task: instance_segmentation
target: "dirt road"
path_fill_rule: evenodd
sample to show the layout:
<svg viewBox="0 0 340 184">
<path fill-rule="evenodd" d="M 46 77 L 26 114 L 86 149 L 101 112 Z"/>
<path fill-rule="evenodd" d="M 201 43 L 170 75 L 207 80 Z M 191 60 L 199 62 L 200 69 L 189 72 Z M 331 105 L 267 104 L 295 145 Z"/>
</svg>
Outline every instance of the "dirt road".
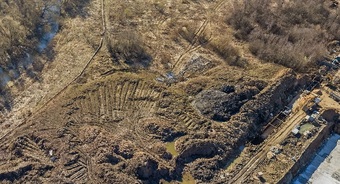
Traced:
<svg viewBox="0 0 340 184">
<path fill-rule="evenodd" d="M 282 142 L 291 132 L 294 127 L 299 124 L 306 114 L 302 109 L 291 116 L 283 123 L 281 125 L 277 130 L 279 131 L 274 134 L 270 135 L 260 147 L 258 150 L 259 150 L 256 154 L 242 169 L 229 183 L 243 183 L 243 180 L 248 177 L 257 166 L 258 165 L 263 161 L 272 146 L 276 145 Z"/>
</svg>

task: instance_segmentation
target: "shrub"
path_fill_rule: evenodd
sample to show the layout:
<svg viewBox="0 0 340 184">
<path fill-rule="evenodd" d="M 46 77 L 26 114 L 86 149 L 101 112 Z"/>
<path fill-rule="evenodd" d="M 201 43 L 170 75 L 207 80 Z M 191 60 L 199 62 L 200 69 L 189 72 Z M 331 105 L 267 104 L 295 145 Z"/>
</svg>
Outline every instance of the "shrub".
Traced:
<svg viewBox="0 0 340 184">
<path fill-rule="evenodd" d="M 190 43 L 194 45 L 194 44 L 201 45 L 205 45 L 210 41 L 211 35 L 208 34 L 206 30 L 205 30 L 196 23 L 192 22 L 188 22 L 190 23 L 185 23 L 177 29 L 177 33 L 183 38 Z M 173 39 L 176 40 L 176 38 Z"/>
<path fill-rule="evenodd" d="M 87 0 L 62 0 L 61 8 L 63 16 L 64 15 L 66 15 L 71 17 L 75 17 L 80 15 L 81 16 L 86 16 L 86 11 L 84 11 L 84 9 L 88 4 L 91 1 Z"/>
<path fill-rule="evenodd" d="M 0 3 L 0 59 L 1 63 L 0 64 L 5 70 L 13 66 L 16 66 L 16 62 L 20 59 L 27 50 L 32 50 L 34 49 L 37 38 L 36 28 L 41 20 L 39 16 L 40 16 L 41 12 L 41 2 L 30 2 L 33 0 L 28 0 L 28 2 L 20 1 L 4 1 Z"/>
<path fill-rule="evenodd" d="M 251 0 L 247 1 L 235 1 L 233 10 L 225 21 L 235 29 L 235 38 L 249 42 L 249 48 L 252 53 L 259 58 L 264 61 L 277 63 L 294 69 L 301 72 L 313 67 L 326 53 L 326 43 L 331 40 L 339 38 L 339 29 L 340 19 L 335 16 L 336 12 L 332 12 L 324 6 L 325 1 L 321 0 L 291 1 L 257 0 Z"/>
<path fill-rule="evenodd" d="M 211 41 L 207 46 L 208 48 L 217 54 L 222 58 L 229 64 L 235 63 L 239 58 L 239 52 L 231 43 L 230 39 L 226 37 L 218 37 L 212 40 Z"/>
<path fill-rule="evenodd" d="M 183 38 L 188 41 L 188 42 L 193 44 L 194 42 L 195 37 L 196 35 L 196 31 L 198 27 L 193 24 L 186 24 L 182 27 L 178 28 L 178 34 Z"/>
<path fill-rule="evenodd" d="M 144 47 L 143 41 L 141 39 L 139 35 L 138 35 L 134 32 L 130 30 L 120 34 L 117 36 L 117 40 L 109 39 L 107 46 L 110 53 L 113 59 L 117 61 L 122 61 L 127 64 L 136 67 L 148 67 L 152 59 L 151 57 L 146 51 Z"/>
<path fill-rule="evenodd" d="M 154 8 L 158 11 L 160 12 L 158 13 L 165 14 L 166 4 L 167 2 L 164 0 L 156 0 L 153 2 Z"/>
</svg>

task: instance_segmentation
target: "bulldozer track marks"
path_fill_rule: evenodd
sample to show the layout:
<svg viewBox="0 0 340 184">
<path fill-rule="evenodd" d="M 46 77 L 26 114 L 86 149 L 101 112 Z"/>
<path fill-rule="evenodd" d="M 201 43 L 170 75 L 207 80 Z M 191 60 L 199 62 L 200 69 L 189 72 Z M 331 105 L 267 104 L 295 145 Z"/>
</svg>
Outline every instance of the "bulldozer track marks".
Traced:
<svg viewBox="0 0 340 184">
<path fill-rule="evenodd" d="M 201 25 L 195 33 L 195 35 L 193 39 L 182 54 L 178 58 L 173 66 L 173 68 L 175 68 L 179 65 L 182 60 L 183 57 L 190 52 L 191 52 L 201 47 L 202 46 L 198 43 L 197 45 L 198 40 L 202 33 L 204 33 L 205 30 L 207 25 L 208 25 L 208 20 L 206 19 Z"/>
<path fill-rule="evenodd" d="M 34 114 L 37 114 L 41 113 L 47 106 L 49 104 L 67 89 L 83 75 L 85 71 L 98 53 L 101 49 L 104 41 L 106 31 L 105 12 L 105 0 L 101 0 L 101 7 L 102 25 L 102 29 L 101 36 L 98 47 L 97 48 L 87 62 L 79 74 L 75 77 L 60 90 L 39 107 L 35 110 Z M 3 134 L 0 138 L 0 140 L 2 140 L 9 135 L 15 130 L 22 125 L 33 119 L 30 118 L 26 120 L 23 120 L 25 121 L 19 123 L 9 131 Z M 34 115 L 33 116 L 30 117 L 34 117 Z"/>
<path fill-rule="evenodd" d="M 137 144 L 138 148 L 139 148 L 144 151 L 142 152 L 149 153 L 152 158 L 162 165 L 163 165 L 170 168 L 170 167 L 169 163 L 163 160 L 159 155 L 152 153 L 149 148 L 152 144 L 152 140 L 150 136 L 151 135 L 146 134 L 144 130 L 138 122 L 134 128 L 133 134 L 132 136 L 134 140 L 138 141 L 139 144 Z"/>
<path fill-rule="evenodd" d="M 64 177 L 73 182 L 78 183 L 85 183 L 92 180 L 91 175 L 91 168 L 92 166 L 90 158 L 80 149 L 76 147 L 80 144 L 81 144 L 81 140 L 78 137 L 78 129 L 80 126 L 77 119 L 74 118 L 72 119 L 66 123 L 63 129 L 63 136 L 68 136 L 69 138 L 69 143 L 72 148 L 73 146 L 73 150 L 69 152 L 72 156 L 72 158 L 68 162 L 64 164 L 64 168 L 63 173 Z"/>
<path fill-rule="evenodd" d="M 108 81 L 103 83 L 94 90 L 87 92 L 84 98 L 76 98 L 74 105 L 79 109 L 77 113 L 72 114 L 69 122 L 64 125 L 64 135 L 71 136 L 70 140 L 72 143 L 79 144 L 80 142 L 77 136 L 77 131 L 84 122 L 89 125 L 99 126 L 108 131 L 115 131 L 115 133 L 119 133 L 120 129 L 128 127 L 132 130 L 129 134 L 127 138 L 139 143 L 135 145 L 145 152 L 153 155 L 148 148 L 152 142 L 150 136 L 145 133 L 143 126 L 143 124 L 139 121 L 144 118 L 152 118 L 154 113 L 157 112 L 156 104 L 159 99 L 163 89 L 161 86 L 157 86 L 151 82 L 149 82 L 139 79 L 120 79 L 113 81 Z M 82 165 L 84 165 L 85 161 L 81 161 L 70 170 L 75 171 L 85 171 Z M 165 161 L 157 156 L 152 156 L 156 160 L 164 165 L 168 165 Z M 73 173 L 70 176 L 74 177 L 82 174 Z"/>
<path fill-rule="evenodd" d="M 65 164 L 64 165 L 65 169 L 63 172 L 64 176 L 73 182 L 80 183 L 85 183 L 90 179 L 90 175 L 89 173 L 90 171 L 88 166 L 90 165 L 89 162 L 89 160 L 81 152 L 77 151 L 73 151 L 72 153 L 73 155 L 73 159 L 72 159 Z"/>
<path fill-rule="evenodd" d="M 78 124 L 85 123 L 99 125 L 109 129 L 114 129 L 121 123 L 126 123 L 127 116 L 134 123 L 145 116 L 149 116 L 153 113 L 157 111 L 156 107 L 156 103 L 162 91 L 163 90 L 151 83 L 140 80 L 124 80 L 114 81 L 109 81 L 104 83 L 96 89 L 85 94 L 85 98 L 80 98 L 76 100 L 74 104 L 79 110 L 79 112 L 72 115 L 72 120 Z"/>
<path fill-rule="evenodd" d="M 43 163 L 50 163 L 50 161 L 48 157 L 47 156 L 46 150 L 43 150 L 39 144 L 43 144 L 43 143 L 45 140 L 38 137 L 34 137 L 26 135 L 19 137 L 15 140 L 15 146 L 21 150 L 22 154 L 26 156 L 42 162 Z"/>
<path fill-rule="evenodd" d="M 179 119 L 184 126 L 189 129 L 194 129 L 198 126 L 197 125 L 193 119 L 189 116 L 187 114 L 183 114 L 179 116 Z"/>
<path fill-rule="evenodd" d="M 155 118 L 158 111 L 157 103 L 161 97 L 161 95 L 165 88 L 157 83 L 137 78 L 132 79 L 121 77 L 115 80 L 111 79 L 104 82 L 95 84 L 95 89 L 84 91 L 79 98 L 74 98 L 71 103 L 63 108 L 68 110 L 64 124 L 60 124 L 50 125 L 51 122 L 45 122 L 38 125 L 39 121 L 35 122 L 36 115 L 43 112 L 49 112 L 45 110 L 51 105 L 59 105 L 60 98 L 62 103 L 64 99 L 61 94 L 69 91 L 71 86 L 79 82 L 101 49 L 105 40 L 106 27 L 105 8 L 105 0 L 101 0 L 102 31 L 101 36 L 96 49 L 91 56 L 86 62 L 78 75 L 68 81 L 57 91 L 41 105 L 37 106 L 32 115 L 26 120 L 15 125 L 14 128 L 0 136 L 1 143 L 0 148 L 8 151 L 12 143 L 18 149 L 23 156 L 38 163 L 53 166 L 61 164 L 61 168 L 56 167 L 52 169 L 58 170 L 63 178 L 72 183 L 95 183 L 95 177 L 92 173 L 92 161 L 90 155 L 83 152 L 84 146 L 83 137 L 80 136 L 82 127 L 86 125 L 98 126 L 106 131 L 112 131 L 128 138 L 128 139 L 136 141 L 135 146 L 148 153 L 158 162 L 163 165 L 171 167 L 169 163 L 156 154 L 149 148 L 154 143 L 152 137 L 145 132 L 143 125 L 139 120 L 146 118 Z M 45 131 L 44 133 L 57 133 L 59 137 L 54 140 L 50 139 L 53 146 L 55 142 L 66 140 L 66 148 L 62 147 L 58 151 L 66 149 L 71 158 L 62 157 L 66 155 L 57 155 L 61 157 L 55 160 L 49 152 L 51 148 L 45 148 L 44 142 L 49 140 L 40 137 L 25 133 L 27 127 L 35 127 L 34 132 Z M 174 68 L 178 67 L 186 54 L 201 48 L 200 38 L 205 32 L 211 20 L 208 16 L 195 31 L 195 35 L 192 41 L 187 47 L 177 60 L 173 67 Z M 177 118 L 183 127 L 194 130 L 200 127 L 193 115 L 188 113 L 178 116 Z M 47 131 L 38 127 L 48 125 L 52 129 Z M 213 8 L 219 8 L 220 4 Z M 19 135 L 14 138 L 11 135 Z M 1 161 L 0 164 L 8 164 Z M 15 162 L 11 160 L 5 162 Z"/>
</svg>

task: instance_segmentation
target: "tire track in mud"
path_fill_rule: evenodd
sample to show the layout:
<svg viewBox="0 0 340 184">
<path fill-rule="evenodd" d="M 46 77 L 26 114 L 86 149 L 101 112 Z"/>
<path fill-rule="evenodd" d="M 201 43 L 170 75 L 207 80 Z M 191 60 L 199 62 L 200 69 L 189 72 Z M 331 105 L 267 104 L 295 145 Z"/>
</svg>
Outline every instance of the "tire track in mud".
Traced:
<svg viewBox="0 0 340 184">
<path fill-rule="evenodd" d="M 75 106 L 79 108 L 79 112 L 71 115 L 71 122 L 67 123 L 65 127 L 65 134 L 71 134 L 74 139 L 76 145 L 77 143 L 77 138 L 78 134 L 75 133 L 83 123 L 83 117 L 87 114 L 91 114 L 91 121 L 84 123 L 86 124 L 99 126 L 107 131 L 122 132 L 122 127 L 132 130 L 126 135 L 121 136 L 129 136 L 125 139 L 128 139 L 135 143 L 134 147 L 147 153 L 158 162 L 163 165 L 170 168 L 170 166 L 165 161 L 148 149 L 151 137 L 147 134 L 143 128 L 143 122 L 139 121 L 154 117 L 153 114 L 157 109 L 156 104 L 160 97 L 163 88 L 159 88 L 152 83 L 147 82 L 140 79 L 121 79 L 123 80 L 107 81 L 105 82 L 94 91 L 89 92 L 82 98 L 74 102 Z M 107 118 L 108 121 L 104 120 Z"/>
<path fill-rule="evenodd" d="M 197 30 L 194 35 L 195 35 L 191 43 L 186 47 L 185 51 L 181 54 L 172 67 L 172 70 L 175 70 L 178 65 L 181 64 L 183 57 L 189 53 L 198 50 L 202 46 L 199 42 L 200 37 L 205 33 L 207 27 L 211 21 L 211 16 L 209 15 L 213 12 L 217 11 L 225 2 L 225 0 L 222 0 L 216 4 L 211 10 L 211 12 L 207 12 L 208 16 L 203 22 Z M 211 39 L 211 36 L 207 41 L 208 43 Z"/>
<path fill-rule="evenodd" d="M 3 141 L 19 127 L 29 122 L 33 119 L 35 115 L 41 112 L 55 99 L 66 90 L 69 86 L 75 82 L 83 75 L 85 71 L 91 63 L 102 47 L 106 31 L 105 14 L 104 9 L 105 7 L 104 0 L 101 0 L 102 23 L 102 27 L 101 38 L 99 44 L 97 48 L 91 57 L 87 62 L 79 74 L 73 79 L 65 86 L 40 107 L 36 110 L 34 114 L 28 119 L 18 124 L 2 136 L 1 136 L 0 140 L 5 144 L 2 144 L 1 147 L 3 149 L 6 147 L 6 142 L 10 141 Z M 63 171 L 65 177 L 69 179 L 74 182 L 78 182 L 83 183 L 89 180 L 94 181 L 92 173 L 92 168 L 91 159 L 79 149 L 76 149 L 75 152 L 78 155 L 76 160 L 75 160 L 69 165 L 65 165 L 65 171 Z M 26 143 L 25 144 L 20 142 L 19 143 L 23 149 L 28 151 L 24 152 L 29 156 L 33 158 L 44 158 L 43 160 L 47 161 L 48 160 L 39 150 L 29 139 L 24 139 Z M 77 135 L 69 128 L 65 127 L 65 134 L 69 133 L 73 134 L 74 138 L 77 139 Z M 28 153 L 33 150 L 32 154 Z"/>
<path fill-rule="evenodd" d="M 198 31 L 196 32 L 192 42 L 187 47 L 185 50 L 179 57 L 176 61 L 174 65 L 173 66 L 173 70 L 179 65 L 182 60 L 183 57 L 190 52 L 194 50 L 192 49 L 199 48 L 200 46 L 200 44 L 196 45 L 198 40 L 202 33 L 203 32 L 204 32 L 208 23 L 208 22 L 207 18 L 201 25 L 198 29 Z"/>
<path fill-rule="evenodd" d="M 102 47 L 104 39 L 104 36 L 106 32 L 105 12 L 104 11 L 105 7 L 104 0 L 101 0 L 101 7 L 102 23 L 102 27 L 101 38 L 99 42 L 99 44 L 96 50 L 91 57 L 87 62 L 79 74 L 70 82 L 65 86 L 58 92 L 54 95 L 46 102 L 34 112 L 35 113 L 31 115 L 31 117 L 18 124 L 10 130 L 0 137 L 0 141 L 4 141 L 2 140 L 14 131 L 19 127 L 23 125 L 33 119 L 34 116 L 39 113 L 43 111 L 47 106 L 49 104 L 68 88 L 69 86 L 75 82 L 83 75 L 85 71 L 98 53 Z"/>
<path fill-rule="evenodd" d="M 151 157 L 161 165 L 162 165 L 170 169 L 171 168 L 170 164 L 163 159 L 158 155 L 153 153 L 149 148 L 152 144 L 149 143 L 153 143 L 150 141 L 150 137 L 149 135 L 145 133 L 145 131 L 138 122 L 137 124 L 134 124 L 133 128 L 133 132 L 132 136 L 133 136 L 137 143 L 135 146 L 139 149 L 146 153 L 148 153 L 150 157 Z M 132 120 L 131 123 L 133 123 Z"/>
<path fill-rule="evenodd" d="M 128 118 L 139 119 L 135 116 L 137 112 L 142 117 L 153 113 L 157 110 L 155 105 L 158 100 L 163 89 L 162 88 L 151 83 L 146 82 L 140 79 L 122 79 L 124 80 L 106 81 L 94 91 L 89 92 L 80 99 L 76 100 L 74 103 L 75 107 L 80 111 L 73 115 L 76 122 L 81 122 L 86 115 L 90 115 L 92 120 L 102 126 L 109 128 L 108 130 L 117 128 L 120 122 L 124 120 L 124 117 L 130 117 Z M 110 121 L 117 122 L 115 123 L 110 123 Z"/>
<path fill-rule="evenodd" d="M 46 140 L 39 137 L 35 137 L 31 135 L 26 134 L 26 135 L 18 137 L 15 141 L 14 143 L 15 147 L 20 149 L 22 154 L 33 159 L 38 160 L 39 160 L 40 163 L 44 164 L 48 164 L 52 165 L 52 163 L 45 153 L 45 150 L 41 149 L 43 148 L 41 147 Z"/>
</svg>

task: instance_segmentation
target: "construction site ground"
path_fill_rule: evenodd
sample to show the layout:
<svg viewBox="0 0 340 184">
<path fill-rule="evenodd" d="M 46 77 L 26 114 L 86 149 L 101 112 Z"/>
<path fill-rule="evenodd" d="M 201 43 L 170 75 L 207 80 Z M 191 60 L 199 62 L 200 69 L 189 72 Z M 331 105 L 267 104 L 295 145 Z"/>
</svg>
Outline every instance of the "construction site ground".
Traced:
<svg viewBox="0 0 340 184">
<path fill-rule="evenodd" d="M 248 44 L 237 39 L 226 39 L 235 32 L 226 22 L 225 17 L 231 6 L 231 1 L 184 1 L 180 0 L 168 1 L 142 1 L 94 0 L 88 2 L 85 15 L 65 18 L 61 28 L 51 42 L 51 49 L 55 52 L 52 61 L 45 61 L 40 80 L 36 81 L 27 79 L 25 85 L 20 88 L 10 82 L 8 86 L 13 98 L 11 109 L 1 112 L 0 135 L 0 183 L 24 183 L 28 181 L 35 183 L 172 183 L 253 183 L 261 180 L 254 179 L 254 175 L 263 172 L 261 176 L 271 183 L 281 178 L 293 162 L 291 158 L 294 153 L 297 159 L 311 138 L 306 141 L 293 137 L 290 132 L 307 116 L 302 107 L 316 97 L 313 93 L 305 94 L 297 93 L 301 87 L 309 84 L 315 74 L 300 74 L 279 64 L 259 61 L 250 51 Z M 137 45 L 142 46 L 147 57 L 142 60 L 138 57 L 136 63 L 115 56 L 119 52 L 111 51 L 115 43 L 123 43 L 126 35 L 134 35 L 141 40 Z M 207 44 L 214 41 L 223 44 L 227 43 L 238 51 L 238 65 L 231 65 Z M 260 130 L 269 121 L 272 128 L 263 142 L 252 145 L 248 142 L 257 135 Z M 321 107 L 339 109 L 338 104 L 329 99 L 322 89 Z M 293 98 L 291 114 L 286 116 L 285 120 L 271 121 L 277 114 L 282 115 L 282 111 Z M 268 154 L 272 149 L 287 140 L 295 144 L 286 143 L 281 153 L 274 156 Z M 242 152 L 237 159 L 235 152 Z M 306 130 L 311 130 L 309 126 L 305 126 Z M 137 41 L 133 39 L 127 42 Z"/>
<path fill-rule="evenodd" d="M 340 156 L 340 134 L 334 134 L 329 138 L 328 138 L 326 142 L 322 145 L 320 150 L 318 150 L 315 156 L 309 165 L 306 166 L 306 167 L 293 182 L 293 184 L 300 184 L 308 182 L 314 184 L 332 183 L 336 184 L 340 184 L 340 172 L 339 168 Z"/>
<path fill-rule="evenodd" d="M 231 178 L 230 183 L 274 183 L 280 180 L 285 175 L 304 152 L 309 145 L 327 125 L 325 124 L 321 124 L 317 127 L 312 125 L 309 130 L 313 135 L 307 138 L 302 134 L 298 137 L 292 134 L 292 130 L 300 124 L 305 118 L 307 114 L 302 108 L 302 106 L 307 104 L 312 99 L 319 96 L 321 99 L 319 111 L 322 111 L 331 109 L 338 110 L 340 106 L 338 102 L 331 98 L 329 93 L 325 90 L 316 89 L 317 92 L 323 95 L 318 95 L 313 92 L 300 95 L 300 98 L 295 101 L 293 106 L 297 106 L 297 108 L 278 126 L 271 133 L 263 142 L 258 145 L 248 144 L 236 159 L 224 172 L 224 176 Z M 278 148 L 281 150 L 274 153 L 273 148 Z"/>
<path fill-rule="evenodd" d="M 165 180 L 175 183 L 181 180 L 191 182 L 195 180 L 192 176 L 196 163 L 207 158 L 216 158 L 216 147 L 205 140 L 225 142 L 216 138 L 228 132 L 233 135 L 234 124 L 221 124 L 203 116 L 192 105 L 196 95 L 202 90 L 217 89 L 226 84 L 231 85 L 246 83 L 240 90 L 247 90 L 248 86 L 258 94 L 266 86 L 273 86 L 292 71 L 279 65 L 259 62 L 242 48 L 247 46 L 236 40 L 231 41 L 241 52 L 241 56 L 248 60 L 245 68 L 228 65 L 223 59 L 201 44 L 199 38 L 203 35 L 209 35 L 211 40 L 227 30 L 231 31 L 226 23 L 224 30 L 216 20 L 224 21 L 223 15 L 216 9 L 226 10 L 230 3 L 223 1 L 207 1 L 204 6 L 194 3 L 186 4 L 181 1 L 170 3 L 176 11 L 165 7 L 166 14 L 153 10 L 149 11 L 142 20 L 137 16 L 133 17 L 129 28 L 120 26 L 125 22 L 112 21 L 120 10 L 118 5 L 106 0 L 96 0 L 89 3 L 86 16 L 69 17 L 63 21 L 63 25 L 51 42 L 55 54 L 52 62 L 46 61 L 39 81 L 27 80 L 25 86 L 20 89 L 11 82 L 8 86 L 13 97 L 12 110 L 1 112 L 0 151 L 0 177 L 3 182 L 20 183 L 28 180 L 45 183 L 71 182 L 78 183 L 95 182 L 114 183 L 121 182 L 132 183 L 142 180 Z M 135 29 L 135 23 L 139 23 L 138 33 L 145 42 L 147 52 L 154 56 L 152 63 L 148 68 L 137 68 L 122 62 L 118 63 L 114 62 L 107 46 L 110 40 L 119 40 L 119 33 Z M 187 41 L 177 32 L 182 30 L 193 29 L 195 36 L 192 41 Z M 217 153 L 227 155 L 231 150 L 232 143 L 222 152 Z M 134 10 L 146 2 L 136 3 L 130 2 Z M 190 21 L 193 14 L 197 14 L 197 21 L 194 26 Z M 178 29 L 172 29 L 174 21 L 181 25 Z M 169 71 L 174 74 L 176 81 L 172 83 Z M 233 140 L 228 137 L 223 138 L 232 142 L 238 140 L 237 135 Z M 166 64 L 162 53 L 168 53 Z M 205 153 L 206 146 L 214 151 Z M 154 8 L 153 2 L 149 2 L 148 8 Z M 146 24 L 145 19 L 150 20 L 153 24 Z M 180 15 L 182 19 L 171 19 Z M 205 138 L 208 132 L 209 139 Z"/>
</svg>

